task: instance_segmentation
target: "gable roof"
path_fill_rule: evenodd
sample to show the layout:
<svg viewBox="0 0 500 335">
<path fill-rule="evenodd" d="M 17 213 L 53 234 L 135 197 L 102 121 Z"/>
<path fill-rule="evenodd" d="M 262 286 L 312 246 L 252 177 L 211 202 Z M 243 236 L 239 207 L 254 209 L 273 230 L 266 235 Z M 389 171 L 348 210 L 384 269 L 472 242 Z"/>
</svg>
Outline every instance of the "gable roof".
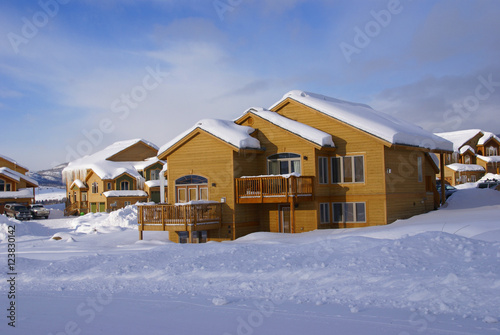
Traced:
<svg viewBox="0 0 500 335">
<path fill-rule="evenodd" d="M 331 135 L 327 133 L 307 125 L 285 117 L 275 112 L 270 111 L 266 109 L 253 107 L 247 110 L 243 116 L 238 119 L 240 120 L 247 114 L 252 114 L 265 120 L 296 135 L 316 144 L 321 147 L 335 147 L 333 140 Z"/>
<path fill-rule="evenodd" d="M 453 152 L 459 152 L 459 149 L 466 143 L 479 134 L 484 134 L 480 129 L 467 129 L 465 130 L 446 132 L 436 133 L 436 135 L 446 139 L 453 143 Z"/>
<path fill-rule="evenodd" d="M 489 140 L 493 138 L 495 140 L 500 144 L 500 138 L 496 135 L 494 133 L 483 131 L 484 136 L 481 137 L 478 142 L 478 145 L 482 145 L 486 144 Z"/>
<path fill-rule="evenodd" d="M 138 180 L 140 184 L 143 178 L 138 172 L 135 166 L 143 161 L 125 162 L 127 161 L 112 161 L 107 160 L 140 142 L 157 150 L 157 146 L 150 142 L 142 139 L 134 139 L 132 140 L 122 141 L 116 142 L 101 150 L 93 154 L 78 159 L 69 163 L 67 167 L 62 171 L 63 181 L 67 182 L 77 179 L 85 180 L 89 170 L 91 170 L 99 176 L 103 180 L 114 179 L 124 173 L 127 173 Z"/>
<path fill-rule="evenodd" d="M 396 118 L 390 115 L 376 111 L 369 106 L 364 104 L 349 102 L 333 98 L 318 94 L 295 90 L 285 94 L 282 99 L 269 108 L 273 110 L 288 99 L 294 100 L 315 110 L 351 126 L 374 136 L 394 145 L 401 145 L 425 148 L 430 150 L 447 151 L 452 151 L 453 145 L 449 141 L 408 122 Z"/>
<path fill-rule="evenodd" d="M 21 179 L 30 184 L 34 185 L 34 187 L 38 187 L 39 186 L 37 181 L 23 174 L 6 167 L 1 167 L 0 170 L 0 174 L 17 182 L 21 182 Z"/>
<path fill-rule="evenodd" d="M 1 158 L 14 164 L 28 171 L 30 170 L 26 167 L 18 163 L 18 162 L 11 158 L 4 155 L 1 155 L 0 153 L 0 158 Z"/>
<path fill-rule="evenodd" d="M 238 149 L 260 149 L 260 141 L 249 135 L 256 130 L 250 127 L 238 125 L 232 121 L 215 119 L 202 119 L 193 126 L 162 146 L 159 150 L 158 156 L 160 157 L 167 151 L 187 137 L 189 134 L 198 129 L 202 130 L 212 135 Z"/>
</svg>

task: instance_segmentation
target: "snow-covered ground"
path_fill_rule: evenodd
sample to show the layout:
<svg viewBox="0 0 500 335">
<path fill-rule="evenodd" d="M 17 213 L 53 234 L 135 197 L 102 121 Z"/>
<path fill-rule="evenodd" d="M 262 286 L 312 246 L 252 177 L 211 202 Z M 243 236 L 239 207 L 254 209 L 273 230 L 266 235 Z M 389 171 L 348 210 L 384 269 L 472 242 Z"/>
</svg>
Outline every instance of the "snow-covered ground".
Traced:
<svg viewBox="0 0 500 335">
<path fill-rule="evenodd" d="M 454 193 L 443 209 L 384 226 L 355 229 L 323 230 L 300 234 L 255 233 L 232 242 L 183 245 L 170 243 L 166 232 L 145 232 L 143 241 L 138 241 L 136 211 L 133 206 L 110 214 L 91 214 L 79 217 L 20 222 L 0 216 L 0 257 L 4 259 L 2 272 L 7 279 L 8 225 L 16 225 L 16 299 L 8 299 L 9 283 L 5 280 L 0 281 L 2 318 L 0 334 L 323 334 L 497 334 L 500 330 L 500 266 L 500 192 L 487 189 L 466 188 Z M 16 302 L 16 328 L 8 327 L 7 309 L 11 300 Z"/>
</svg>

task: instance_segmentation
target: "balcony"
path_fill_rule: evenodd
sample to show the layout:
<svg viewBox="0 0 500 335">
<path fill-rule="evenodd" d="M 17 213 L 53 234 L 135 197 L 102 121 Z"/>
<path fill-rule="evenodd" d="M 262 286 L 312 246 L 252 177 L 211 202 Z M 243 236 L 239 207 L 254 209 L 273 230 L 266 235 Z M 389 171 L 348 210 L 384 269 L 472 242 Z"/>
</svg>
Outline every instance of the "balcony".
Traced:
<svg viewBox="0 0 500 335">
<path fill-rule="evenodd" d="M 290 176 L 276 176 L 254 177 L 236 178 L 236 203 L 241 204 L 272 203 L 285 203 L 313 201 L 313 187 L 314 177 L 298 176 Z"/>
<path fill-rule="evenodd" d="M 142 240 L 142 231 L 196 231 L 218 229 L 221 227 L 222 213 L 222 203 L 203 203 L 201 204 L 173 205 L 141 205 L 137 206 L 138 210 L 138 221 L 140 236 Z"/>
</svg>

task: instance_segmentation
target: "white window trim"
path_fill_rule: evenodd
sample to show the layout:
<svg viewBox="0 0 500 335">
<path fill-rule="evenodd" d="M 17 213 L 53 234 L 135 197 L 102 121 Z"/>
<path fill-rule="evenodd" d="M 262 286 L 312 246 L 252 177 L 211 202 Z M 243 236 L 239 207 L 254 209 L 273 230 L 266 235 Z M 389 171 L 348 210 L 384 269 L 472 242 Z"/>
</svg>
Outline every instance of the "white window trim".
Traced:
<svg viewBox="0 0 500 335">
<path fill-rule="evenodd" d="M 363 155 L 348 155 L 344 156 L 340 156 L 332 157 L 330 161 L 331 163 L 331 176 L 332 184 L 361 184 L 365 183 L 366 179 L 365 156 Z M 345 157 L 350 157 L 352 162 L 352 177 L 353 181 L 351 182 L 345 182 L 344 169 L 344 158 L 347 158 Z M 355 181 L 355 179 L 356 171 L 354 162 L 356 157 L 362 157 L 363 159 L 363 181 Z M 334 169 L 333 159 L 339 159 L 340 161 L 340 181 L 338 182 L 334 182 L 334 175 L 333 177 Z"/>
<path fill-rule="evenodd" d="M 319 204 L 320 214 L 320 224 L 327 224 L 331 223 L 330 214 L 330 204 L 328 203 L 321 203 Z M 328 220 L 324 221 L 322 220 L 323 218 L 322 212 L 325 208 L 326 206 L 326 219 Z"/>
<path fill-rule="evenodd" d="M 332 222 L 337 223 L 366 223 L 367 221 L 367 210 L 366 202 L 333 202 L 332 205 Z M 348 204 L 354 204 L 354 221 L 348 221 L 346 220 L 345 209 L 345 205 Z M 358 222 L 356 215 L 356 210 L 357 204 L 363 204 L 364 206 L 364 214 L 365 220 L 361 221 L 360 219 Z M 342 206 L 342 213 L 343 221 L 335 221 L 335 212 L 334 205 L 336 204 L 341 204 Z"/>
<path fill-rule="evenodd" d="M 329 166 L 328 161 L 329 161 L 328 157 L 320 156 L 318 159 L 318 176 L 319 184 L 323 185 L 328 184 L 329 184 Z M 320 178 L 322 177 L 321 175 L 322 161 L 326 162 L 326 165 L 323 170 L 323 177 L 325 178 Z M 327 179 L 323 181 L 322 180 L 322 179 Z"/>
<path fill-rule="evenodd" d="M 269 157 L 273 156 L 275 155 L 268 156 L 267 159 L 267 164 L 268 174 L 270 175 L 271 173 L 269 163 L 272 162 L 278 162 L 278 170 L 280 167 L 280 162 L 288 162 L 288 165 L 289 173 L 291 173 L 292 163 L 294 161 L 298 161 L 299 163 L 299 167 L 300 171 L 294 171 L 294 173 L 298 173 L 301 174 L 302 168 L 302 156 L 298 154 L 291 152 L 284 152 L 278 154 L 294 154 L 299 156 L 300 157 L 286 158 L 282 158 L 270 159 Z M 281 174 L 281 170 L 280 172 L 279 176 Z"/>
</svg>

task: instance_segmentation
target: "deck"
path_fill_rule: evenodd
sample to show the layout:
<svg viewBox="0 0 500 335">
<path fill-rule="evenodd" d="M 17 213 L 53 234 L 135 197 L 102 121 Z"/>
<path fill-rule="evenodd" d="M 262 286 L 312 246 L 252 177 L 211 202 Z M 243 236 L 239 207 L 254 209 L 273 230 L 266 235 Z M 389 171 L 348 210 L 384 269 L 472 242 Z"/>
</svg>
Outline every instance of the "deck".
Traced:
<svg viewBox="0 0 500 335">
<path fill-rule="evenodd" d="M 222 204 L 218 203 L 206 203 L 208 204 L 178 205 L 169 205 L 165 204 L 157 205 L 138 205 L 138 223 L 141 240 L 142 238 L 142 231 L 198 231 L 216 229 L 221 228 L 222 214 Z"/>
<path fill-rule="evenodd" d="M 264 177 L 254 177 L 236 178 L 236 199 L 237 203 L 242 204 L 271 203 L 286 203 L 312 201 L 314 199 L 313 194 L 314 177 L 299 176 L 266 176 Z"/>
</svg>

